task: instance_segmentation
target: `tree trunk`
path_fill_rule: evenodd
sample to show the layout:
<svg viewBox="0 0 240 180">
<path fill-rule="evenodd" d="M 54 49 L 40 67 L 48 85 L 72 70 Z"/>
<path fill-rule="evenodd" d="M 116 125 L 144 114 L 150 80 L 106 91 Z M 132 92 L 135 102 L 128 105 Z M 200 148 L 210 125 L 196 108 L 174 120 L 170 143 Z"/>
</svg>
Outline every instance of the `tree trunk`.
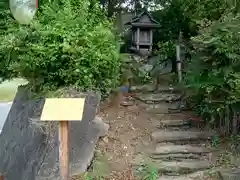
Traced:
<svg viewBox="0 0 240 180">
<path fill-rule="evenodd" d="M 107 14 L 109 18 L 113 16 L 114 14 L 114 5 L 112 1 L 113 0 L 108 0 L 108 12 L 107 10 L 108 14 Z"/>
</svg>

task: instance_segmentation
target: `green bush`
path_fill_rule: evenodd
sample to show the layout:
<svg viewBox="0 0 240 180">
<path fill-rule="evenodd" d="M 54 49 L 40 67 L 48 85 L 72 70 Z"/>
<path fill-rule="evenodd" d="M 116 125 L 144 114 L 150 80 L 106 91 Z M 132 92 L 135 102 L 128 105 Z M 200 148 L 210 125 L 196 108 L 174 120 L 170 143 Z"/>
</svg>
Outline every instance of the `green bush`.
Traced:
<svg viewBox="0 0 240 180">
<path fill-rule="evenodd" d="M 28 80 L 30 85 L 37 91 L 54 90 L 60 87 L 73 86 L 85 90 L 97 90 L 103 93 L 107 93 L 118 84 L 120 67 L 119 48 L 119 44 L 118 40 L 113 32 L 113 23 L 108 19 L 100 8 L 97 2 L 90 2 L 87 0 L 66 0 L 56 4 L 46 2 L 40 9 L 35 19 L 31 24 L 26 26 L 18 25 L 12 21 L 8 23 L 8 32 L 0 37 L 0 53 L 5 61 L 5 68 L 1 75 L 9 77 L 9 73 L 13 76 L 21 76 Z"/>
<path fill-rule="evenodd" d="M 162 27 L 159 37 L 161 41 L 159 44 L 161 48 L 159 51 L 162 57 L 169 57 L 175 49 L 170 45 L 178 39 L 180 29 L 183 34 L 182 42 L 185 44 L 186 50 L 183 69 L 183 74 L 184 84 L 179 85 L 179 89 L 185 90 L 184 94 L 187 101 L 187 105 L 189 105 L 207 120 L 213 122 L 217 125 L 230 122 L 234 113 L 240 110 L 240 61 L 240 30 L 239 26 L 240 20 L 240 1 L 234 0 L 227 1 L 223 0 L 177 0 L 173 1 L 162 1 L 167 3 L 163 4 L 163 10 L 157 12 L 156 17 L 161 23 Z"/>
<path fill-rule="evenodd" d="M 9 2 L 7 0 L 4 0 L 0 1 L 0 39 L 5 36 L 7 28 L 7 22 L 9 19 L 10 15 L 10 11 L 8 5 Z M 2 49 L 0 49 L 0 81 L 1 83 L 4 79 L 3 78 L 9 77 L 8 74 L 9 74 L 6 68 L 8 57 L 7 53 L 2 51 Z M 5 59 L 6 56 L 6 61 Z"/>
<path fill-rule="evenodd" d="M 213 22 L 212 25 L 203 30 L 200 35 L 192 39 L 195 48 L 192 53 L 192 59 L 190 62 L 185 79 L 186 84 L 193 94 L 190 95 L 192 104 L 206 119 L 213 120 L 217 118 L 222 118 L 228 112 L 230 108 L 236 107 L 240 99 L 240 37 L 239 32 L 240 14 L 233 14 L 229 14 L 224 16 L 218 21 Z"/>
</svg>

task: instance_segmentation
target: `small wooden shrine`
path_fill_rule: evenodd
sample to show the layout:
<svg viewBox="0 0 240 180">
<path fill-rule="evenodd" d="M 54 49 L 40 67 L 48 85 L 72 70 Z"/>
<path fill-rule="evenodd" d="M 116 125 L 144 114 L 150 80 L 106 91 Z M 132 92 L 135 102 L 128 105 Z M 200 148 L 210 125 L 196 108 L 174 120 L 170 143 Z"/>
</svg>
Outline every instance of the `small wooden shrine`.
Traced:
<svg viewBox="0 0 240 180">
<path fill-rule="evenodd" d="M 127 26 L 130 26 L 132 39 L 131 49 L 139 51 L 147 51 L 151 53 L 152 49 L 153 41 L 153 30 L 160 27 L 160 24 L 155 20 L 153 18 L 149 12 L 146 9 L 143 11 L 138 15 L 133 18 L 132 19 L 132 20 L 124 24 Z"/>
</svg>

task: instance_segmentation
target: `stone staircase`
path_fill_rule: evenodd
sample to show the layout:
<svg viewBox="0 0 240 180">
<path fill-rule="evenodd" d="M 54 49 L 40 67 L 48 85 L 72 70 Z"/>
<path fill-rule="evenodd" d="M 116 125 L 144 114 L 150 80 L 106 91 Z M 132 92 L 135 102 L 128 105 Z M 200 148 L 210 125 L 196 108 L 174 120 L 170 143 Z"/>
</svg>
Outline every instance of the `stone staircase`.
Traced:
<svg viewBox="0 0 240 180">
<path fill-rule="evenodd" d="M 202 179 L 205 171 L 213 166 L 213 162 L 211 162 L 211 149 L 208 148 L 208 143 L 213 135 L 213 132 L 206 130 L 200 130 L 199 128 L 193 127 L 191 121 L 188 119 L 182 118 L 181 113 L 178 108 L 178 102 L 181 97 L 177 94 L 172 92 L 172 90 L 162 90 L 158 92 L 149 92 L 150 89 L 145 88 L 145 92 L 142 94 L 140 89 L 136 88 L 134 90 L 138 90 L 135 97 L 138 101 L 138 104 L 149 113 L 153 114 L 159 122 L 155 129 L 151 134 L 149 141 L 145 147 L 144 157 L 147 156 L 157 169 L 160 175 L 159 180 L 185 180 Z M 138 160 L 137 165 L 143 164 L 144 163 Z M 172 109 L 170 112 L 169 108 Z"/>
</svg>

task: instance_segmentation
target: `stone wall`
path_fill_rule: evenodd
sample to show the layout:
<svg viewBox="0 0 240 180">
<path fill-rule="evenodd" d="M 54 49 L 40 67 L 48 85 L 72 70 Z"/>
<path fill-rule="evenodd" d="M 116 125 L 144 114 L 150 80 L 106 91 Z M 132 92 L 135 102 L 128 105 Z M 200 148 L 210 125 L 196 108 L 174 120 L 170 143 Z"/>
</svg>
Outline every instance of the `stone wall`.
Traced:
<svg viewBox="0 0 240 180">
<path fill-rule="evenodd" d="M 19 87 L 18 91 L 14 100 L 12 106 L 1 133 L 0 138 L 0 174 L 4 175 L 5 179 L 3 180 L 59 180 L 58 147 L 58 133 L 57 122 L 52 122 L 48 124 L 39 121 L 40 116 L 44 103 L 44 98 L 34 99 L 29 91 L 24 87 Z M 75 175 L 85 171 L 93 158 L 95 146 L 104 128 L 104 123 L 98 120 L 94 121 L 95 116 L 100 100 L 100 96 L 92 93 L 83 94 L 73 90 L 66 92 L 69 97 L 77 97 L 86 96 L 84 109 L 83 120 L 78 122 L 70 122 L 69 126 L 70 130 L 69 138 L 70 152 L 70 174 Z"/>
</svg>

